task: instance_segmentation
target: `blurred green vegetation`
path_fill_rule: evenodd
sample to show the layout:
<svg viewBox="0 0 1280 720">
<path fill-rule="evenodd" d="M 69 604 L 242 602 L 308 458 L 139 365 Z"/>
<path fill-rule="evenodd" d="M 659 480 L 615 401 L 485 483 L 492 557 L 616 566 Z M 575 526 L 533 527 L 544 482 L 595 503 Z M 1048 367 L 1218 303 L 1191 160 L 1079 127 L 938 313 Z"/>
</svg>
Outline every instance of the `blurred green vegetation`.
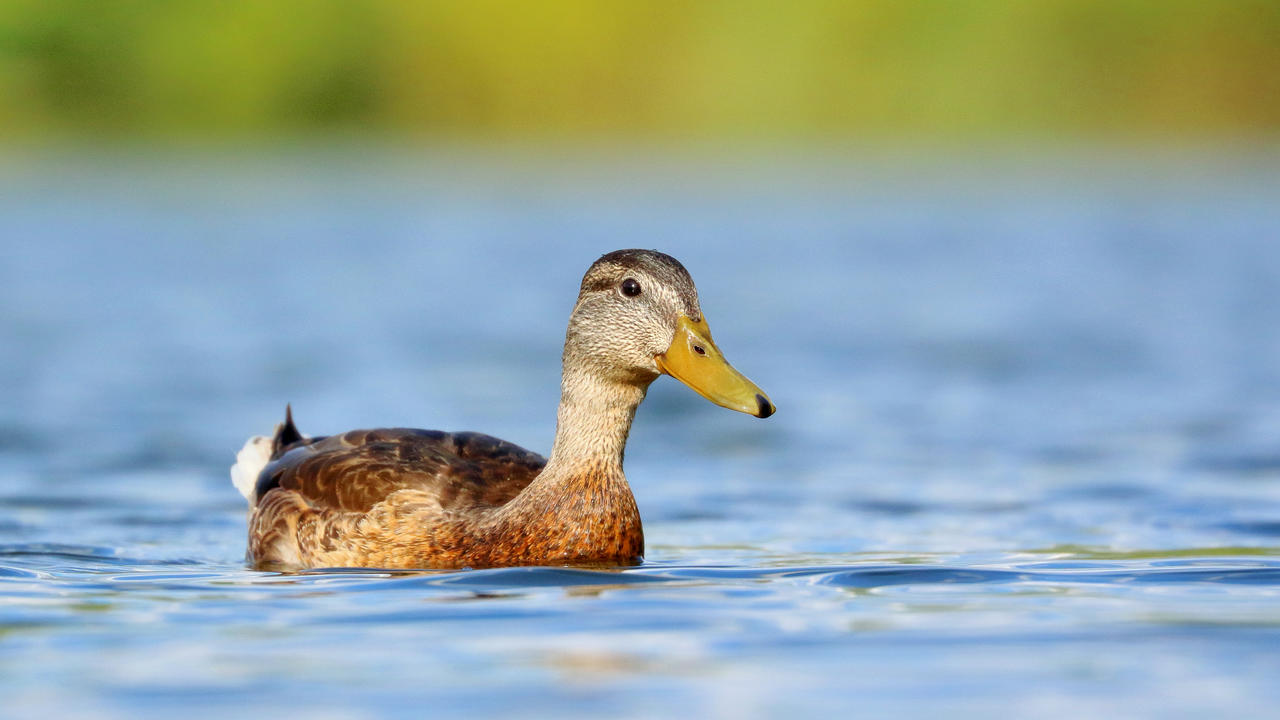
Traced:
<svg viewBox="0 0 1280 720">
<path fill-rule="evenodd" d="M 591 2 L 584 0 L 433 2 L 305 0 L 1 0 L 0 5 L 0 140 L 52 137 L 271 137 L 318 132 L 423 137 L 579 137 L 683 139 L 732 138 L 822 139 L 904 135 L 949 138 L 1064 135 L 1178 136 L 1271 135 L 1280 127 L 1280 0 L 705 0 L 701 2 Z"/>
</svg>

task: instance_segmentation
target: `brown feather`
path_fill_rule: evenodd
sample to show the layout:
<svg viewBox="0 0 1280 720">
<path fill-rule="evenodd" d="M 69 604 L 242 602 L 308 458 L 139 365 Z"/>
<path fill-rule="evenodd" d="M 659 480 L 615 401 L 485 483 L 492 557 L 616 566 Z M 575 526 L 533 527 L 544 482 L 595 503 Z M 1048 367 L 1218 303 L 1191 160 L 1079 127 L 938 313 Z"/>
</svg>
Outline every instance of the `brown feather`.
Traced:
<svg viewBox="0 0 1280 720">
<path fill-rule="evenodd" d="M 300 493 L 312 507 L 365 513 L 393 493 L 402 490 L 417 490 L 432 493 L 443 509 L 481 505 L 501 505 L 516 496 L 547 464 L 542 456 L 488 435 L 398 428 L 353 431 L 292 445 L 263 470 L 261 483 Z"/>
<path fill-rule="evenodd" d="M 259 485 L 266 488 L 249 523 L 249 558 L 260 568 L 309 566 L 447 567 L 579 563 L 632 564 L 643 554 L 643 538 L 638 511 L 625 480 L 602 467 L 579 474 L 566 502 L 548 492 L 528 494 L 514 503 L 547 463 L 540 455 L 487 435 L 407 429 L 360 430 L 293 445 L 263 469 Z"/>
</svg>

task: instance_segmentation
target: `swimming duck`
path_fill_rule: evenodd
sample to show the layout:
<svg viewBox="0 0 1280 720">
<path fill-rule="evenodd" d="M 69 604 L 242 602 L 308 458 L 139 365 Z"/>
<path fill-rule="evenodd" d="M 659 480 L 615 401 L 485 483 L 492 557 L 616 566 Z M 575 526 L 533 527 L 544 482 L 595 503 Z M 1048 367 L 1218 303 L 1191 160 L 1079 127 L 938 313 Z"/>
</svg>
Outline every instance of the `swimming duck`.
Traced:
<svg viewBox="0 0 1280 720">
<path fill-rule="evenodd" d="M 650 384 L 662 374 L 671 375 L 717 405 L 765 419 L 776 410 L 766 395 L 726 361 L 712 339 L 690 274 L 676 259 L 654 250 L 620 250 L 601 256 L 586 272 L 567 328 L 555 439 L 548 458 L 486 434 L 408 429 L 357 430 L 326 437 L 304 437 L 295 426 L 290 408 L 272 437 L 252 437 L 238 454 L 230 475 L 250 506 L 247 559 L 257 567 L 286 569 L 316 567 L 444 568 L 580 564 L 624 565 L 638 563 L 645 551 L 641 520 L 622 466 L 625 445 L 635 413 Z"/>
</svg>

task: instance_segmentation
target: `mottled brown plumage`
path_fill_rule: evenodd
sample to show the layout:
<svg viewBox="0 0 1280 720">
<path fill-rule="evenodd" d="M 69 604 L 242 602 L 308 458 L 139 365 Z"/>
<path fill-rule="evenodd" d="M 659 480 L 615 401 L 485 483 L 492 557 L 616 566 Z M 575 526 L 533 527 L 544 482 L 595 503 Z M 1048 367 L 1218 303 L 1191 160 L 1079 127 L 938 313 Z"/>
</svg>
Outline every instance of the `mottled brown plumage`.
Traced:
<svg viewBox="0 0 1280 720">
<path fill-rule="evenodd" d="M 306 438 L 295 428 L 290 412 L 272 439 L 252 438 L 231 475 L 250 501 L 248 559 L 260 567 L 328 567 L 345 566 L 443 568 L 562 564 L 632 564 L 644 555 L 643 531 L 634 498 L 622 470 L 623 450 L 634 414 L 650 383 L 662 372 L 672 373 L 715 402 L 763 417 L 774 412 L 766 397 L 724 362 L 705 327 L 692 281 L 678 261 L 655 251 L 627 250 L 605 255 L 586 272 L 566 335 L 562 389 L 555 441 L 550 459 L 485 434 L 405 429 L 359 430 L 328 437 Z M 270 450 L 265 468 L 243 459 L 249 450 Z M 643 289 L 638 294 L 619 290 L 625 280 Z M 238 474 L 255 481 L 242 488 Z"/>
</svg>

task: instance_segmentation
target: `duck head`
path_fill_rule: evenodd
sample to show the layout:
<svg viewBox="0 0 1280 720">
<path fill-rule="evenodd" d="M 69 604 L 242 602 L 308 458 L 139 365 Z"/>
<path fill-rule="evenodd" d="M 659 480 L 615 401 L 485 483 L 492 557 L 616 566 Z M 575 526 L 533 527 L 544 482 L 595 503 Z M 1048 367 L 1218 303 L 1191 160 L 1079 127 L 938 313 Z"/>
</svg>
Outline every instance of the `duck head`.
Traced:
<svg viewBox="0 0 1280 720">
<path fill-rule="evenodd" d="M 564 368 L 585 370 L 602 379 L 645 387 L 661 374 L 669 374 L 715 404 L 762 418 L 770 416 L 776 409 L 763 391 L 729 364 L 715 343 L 699 305 L 696 288 L 687 270 L 671 256 L 651 250 L 620 250 L 603 255 L 586 271 L 568 328 L 564 354 Z"/>
</svg>

